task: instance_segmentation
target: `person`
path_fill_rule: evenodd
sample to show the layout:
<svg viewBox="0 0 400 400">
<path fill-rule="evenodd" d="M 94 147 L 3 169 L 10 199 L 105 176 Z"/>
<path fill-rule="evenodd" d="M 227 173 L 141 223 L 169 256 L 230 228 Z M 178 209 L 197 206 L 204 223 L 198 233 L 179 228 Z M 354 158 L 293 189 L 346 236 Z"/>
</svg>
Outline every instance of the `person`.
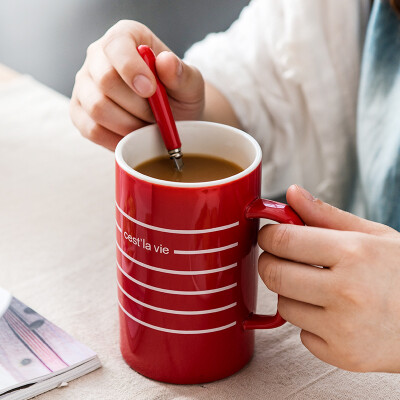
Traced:
<svg viewBox="0 0 400 400">
<path fill-rule="evenodd" d="M 287 191 L 287 201 L 304 221 L 307 226 L 267 225 L 259 232 L 259 245 L 264 251 L 259 260 L 259 274 L 269 289 L 279 294 L 278 309 L 284 319 L 301 328 L 301 339 L 306 348 L 321 360 L 347 370 L 400 372 L 400 298 L 398 294 L 400 279 L 400 115 L 397 111 L 400 97 L 399 7 L 395 0 L 375 0 L 371 11 L 369 1 L 319 0 L 253 0 L 226 32 L 210 35 L 190 49 L 182 61 L 145 26 L 135 21 L 120 21 L 88 48 L 86 60 L 77 75 L 70 106 L 72 121 L 86 138 L 112 150 L 124 135 L 154 121 L 146 99 L 155 91 L 155 79 L 135 49 L 140 44 L 147 44 L 155 51 L 157 72 L 167 90 L 176 120 L 208 120 L 242 128 L 257 139 L 263 150 L 263 194 L 274 197 Z M 369 219 L 364 219 L 339 208 L 353 209 L 360 204 L 364 206 L 356 211 Z"/>
</svg>

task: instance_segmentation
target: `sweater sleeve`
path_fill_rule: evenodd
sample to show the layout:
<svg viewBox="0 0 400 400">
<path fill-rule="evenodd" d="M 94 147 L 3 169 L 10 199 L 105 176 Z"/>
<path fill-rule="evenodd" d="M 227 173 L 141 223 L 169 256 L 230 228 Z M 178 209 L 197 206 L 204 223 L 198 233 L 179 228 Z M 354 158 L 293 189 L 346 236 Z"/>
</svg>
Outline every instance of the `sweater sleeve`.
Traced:
<svg viewBox="0 0 400 400">
<path fill-rule="evenodd" d="M 291 183 L 301 184 L 320 197 L 339 205 L 342 196 L 335 193 L 340 185 L 341 189 L 348 183 L 342 176 L 342 168 L 351 164 L 350 149 L 354 134 L 355 114 L 361 45 L 367 12 L 368 0 L 351 1 L 339 0 L 253 0 L 242 11 L 239 17 L 226 32 L 209 34 L 204 40 L 192 46 L 185 55 L 185 61 L 198 67 L 205 79 L 218 89 L 230 102 L 245 131 L 252 135 L 259 143 L 263 152 L 263 195 L 276 196 L 283 194 Z"/>
</svg>

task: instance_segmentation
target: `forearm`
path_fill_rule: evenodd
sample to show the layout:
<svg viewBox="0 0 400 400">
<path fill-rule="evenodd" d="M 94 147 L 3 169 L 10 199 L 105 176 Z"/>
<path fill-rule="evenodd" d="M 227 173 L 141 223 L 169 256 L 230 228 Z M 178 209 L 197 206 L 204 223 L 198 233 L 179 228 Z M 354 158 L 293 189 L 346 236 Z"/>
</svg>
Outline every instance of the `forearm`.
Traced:
<svg viewBox="0 0 400 400">
<path fill-rule="evenodd" d="M 241 129 L 241 125 L 230 103 L 222 93 L 212 85 L 206 81 L 205 86 L 205 105 L 202 120 L 220 123 L 232 126 Z"/>
</svg>

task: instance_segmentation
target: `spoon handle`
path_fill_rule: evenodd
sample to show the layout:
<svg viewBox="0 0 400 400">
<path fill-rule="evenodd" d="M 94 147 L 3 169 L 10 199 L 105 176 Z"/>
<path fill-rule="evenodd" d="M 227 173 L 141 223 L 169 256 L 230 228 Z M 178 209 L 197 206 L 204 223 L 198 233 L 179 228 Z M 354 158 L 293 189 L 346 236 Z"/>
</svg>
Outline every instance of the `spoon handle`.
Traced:
<svg viewBox="0 0 400 400">
<path fill-rule="evenodd" d="M 155 94 L 148 98 L 149 103 L 157 123 L 167 150 L 170 152 L 181 148 L 181 143 L 174 119 L 172 113 L 165 88 L 159 79 L 156 71 L 155 62 L 156 59 L 153 50 L 149 47 L 145 45 L 140 45 L 137 49 L 140 55 L 149 67 L 153 73 L 157 82 L 157 86 Z"/>
</svg>

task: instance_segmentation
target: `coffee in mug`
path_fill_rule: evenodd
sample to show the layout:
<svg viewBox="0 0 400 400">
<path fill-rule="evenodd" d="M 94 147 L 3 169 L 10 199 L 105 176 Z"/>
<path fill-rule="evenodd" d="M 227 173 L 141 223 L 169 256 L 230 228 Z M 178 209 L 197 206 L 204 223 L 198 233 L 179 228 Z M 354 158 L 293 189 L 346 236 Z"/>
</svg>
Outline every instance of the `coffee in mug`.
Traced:
<svg viewBox="0 0 400 400">
<path fill-rule="evenodd" d="M 239 173 L 244 170 L 234 163 L 219 157 L 199 154 L 184 154 L 184 167 L 181 172 L 177 170 L 174 163 L 166 156 L 157 157 L 133 167 L 138 172 L 154 178 L 168 181 L 183 182 L 202 182 L 220 180 L 234 175 Z"/>
</svg>

